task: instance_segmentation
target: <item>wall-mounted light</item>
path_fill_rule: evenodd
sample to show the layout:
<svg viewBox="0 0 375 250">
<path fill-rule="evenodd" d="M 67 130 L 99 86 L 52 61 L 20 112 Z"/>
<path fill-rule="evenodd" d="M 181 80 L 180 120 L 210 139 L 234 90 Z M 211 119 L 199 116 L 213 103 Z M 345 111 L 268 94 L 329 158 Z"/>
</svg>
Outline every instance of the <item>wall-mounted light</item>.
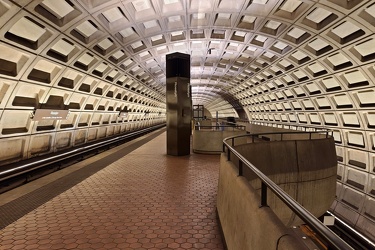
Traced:
<svg viewBox="0 0 375 250">
<path fill-rule="evenodd" d="M 128 111 L 127 106 L 126 106 L 119 112 L 118 117 L 121 118 L 127 118 L 129 113 L 129 109 Z"/>
</svg>

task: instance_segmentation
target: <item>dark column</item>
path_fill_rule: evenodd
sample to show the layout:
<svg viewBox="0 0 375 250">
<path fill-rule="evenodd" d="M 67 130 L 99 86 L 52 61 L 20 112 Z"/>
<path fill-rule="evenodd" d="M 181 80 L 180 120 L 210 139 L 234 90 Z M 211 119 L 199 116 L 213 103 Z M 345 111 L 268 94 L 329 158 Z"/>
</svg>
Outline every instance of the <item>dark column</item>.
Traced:
<svg viewBox="0 0 375 250">
<path fill-rule="evenodd" d="M 166 104 L 167 112 L 167 154 L 176 156 L 189 155 L 190 153 L 190 145 L 192 106 L 190 80 L 190 54 L 174 53 L 166 56 L 166 98 L 167 106 Z"/>
</svg>

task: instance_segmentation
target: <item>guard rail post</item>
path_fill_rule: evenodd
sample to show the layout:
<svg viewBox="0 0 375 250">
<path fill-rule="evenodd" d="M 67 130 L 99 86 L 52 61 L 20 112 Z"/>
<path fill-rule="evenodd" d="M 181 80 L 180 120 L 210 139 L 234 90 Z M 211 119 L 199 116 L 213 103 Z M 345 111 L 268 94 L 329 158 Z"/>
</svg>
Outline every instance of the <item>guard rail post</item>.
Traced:
<svg viewBox="0 0 375 250">
<path fill-rule="evenodd" d="M 269 206 L 267 204 L 267 186 L 262 180 L 261 185 L 261 202 L 260 207 L 265 207 Z"/>
<path fill-rule="evenodd" d="M 243 164 L 242 160 L 239 160 L 239 175 L 237 176 L 243 176 Z"/>
</svg>

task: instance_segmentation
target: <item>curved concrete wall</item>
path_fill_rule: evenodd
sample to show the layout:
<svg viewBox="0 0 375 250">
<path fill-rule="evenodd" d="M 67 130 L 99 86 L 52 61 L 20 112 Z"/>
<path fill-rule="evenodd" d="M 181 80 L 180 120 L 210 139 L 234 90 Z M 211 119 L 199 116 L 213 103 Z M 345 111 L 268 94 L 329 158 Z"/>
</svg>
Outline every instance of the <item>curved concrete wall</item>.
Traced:
<svg viewBox="0 0 375 250">
<path fill-rule="evenodd" d="M 115 41 L 105 29 L 90 19 L 94 16 L 76 1 L 55 0 L 17 1 L 6 0 L 0 2 L 0 166 L 9 163 L 70 148 L 71 147 L 129 131 L 165 122 L 165 100 L 164 93 L 150 86 L 130 72 L 123 64 L 127 57 L 122 45 Z M 66 119 L 35 119 L 34 114 L 35 110 L 49 112 L 70 111 Z M 93 3 L 99 1 L 87 1 Z"/>
<path fill-rule="evenodd" d="M 195 130 L 193 134 L 193 152 L 198 153 L 215 154 L 219 154 L 222 152 L 223 144 L 223 139 L 227 137 L 242 135 L 246 135 L 246 131 L 242 130 L 234 130 L 232 127 L 223 131 L 217 130 Z M 246 138 L 236 140 L 236 143 L 246 143 Z"/>
<path fill-rule="evenodd" d="M 284 189 L 291 196 L 317 217 L 321 216 L 329 209 L 335 198 L 337 163 L 333 138 L 326 139 L 305 140 L 297 141 L 287 141 L 261 142 L 241 145 L 234 147 L 240 153 L 256 167 Z M 295 217 L 293 212 L 276 197 L 270 192 L 268 200 L 270 206 L 284 223 L 289 226 L 298 224 L 302 221 Z M 257 190 L 260 191 L 260 183 L 250 171 L 245 168 L 244 175 L 250 180 L 250 184 Z M 236 166 L 238 161 L 233 157 Z"/>
<path fill-rule="evenodd" d="M 228 250 L 247 250 L 251 249 L 284 250 L 300 250 L 307 249 L 293 234 L 291 229 L 286 228 L 277 216 L 275 215 L 270 207 L 259 207 L 260 201 L 258 193 L 249 183 L 244 176 L 239 178 L 237 169 L 232 162 L 228 161 L 223 153 L 221 158 L 219 182 L 218 186 L 217 209 L 221 225 Z"/>
<path fill-rule="evenodd" d="M 375 239 L 375 224 L 372 219 L 375 218 L 375 200 L 371 197 L 375 192 L 373 187 L 374 181 L 372 174 L 369 174 L 369 176 L 365 173 L 369 167 L 369 164 L 373 164 L 373 157 L 366 157 L 366 153 L 358 151 L 353 148 L 347 148 L 341 147 L 337 140 L 337 134 L 333 129 L 333 134 L 335 138 L 337 159 L 338 163 L 336 179 L 336 193 L 335 200 L 332 204 L 329 210 L 369 238 L 374 241 Z M 238 124 L 246 126 L 246 130 L 251 133 L 284 132 L 296 131 L 289 129 L 289 125 L 297 129 L 297 124 L 278 124 L 275 128 L 276 124 L 260 125 L 239 122 Z M 363 192 L 369 192 L 371 196 L 366 196 Z M 278 140 L 277 136 L 274 136 L 269 138 Z M 267 120 L 262 122 L 266 124 Z M 347 166 L 343 164 L 350 164 Z"/>
</svg>

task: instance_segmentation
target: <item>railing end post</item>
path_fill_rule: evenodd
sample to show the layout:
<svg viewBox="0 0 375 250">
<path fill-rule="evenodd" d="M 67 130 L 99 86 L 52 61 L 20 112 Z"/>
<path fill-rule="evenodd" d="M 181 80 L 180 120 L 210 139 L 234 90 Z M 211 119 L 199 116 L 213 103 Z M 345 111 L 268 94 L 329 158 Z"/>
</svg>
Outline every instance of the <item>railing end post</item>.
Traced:
<svg viewBox="0 0 375 250">
<path fill-rule="evenodd" d="M 267 200 L 267 186 L 262 180 L 261 187 L 261 203 L 259 207 L 268 207 Z"/>
<path fill-rule="evenodd" d="M 238 176 L 243 176 L 243 163 L 240 159 L 239 161 L 239 172 Z"/>
</svg>

